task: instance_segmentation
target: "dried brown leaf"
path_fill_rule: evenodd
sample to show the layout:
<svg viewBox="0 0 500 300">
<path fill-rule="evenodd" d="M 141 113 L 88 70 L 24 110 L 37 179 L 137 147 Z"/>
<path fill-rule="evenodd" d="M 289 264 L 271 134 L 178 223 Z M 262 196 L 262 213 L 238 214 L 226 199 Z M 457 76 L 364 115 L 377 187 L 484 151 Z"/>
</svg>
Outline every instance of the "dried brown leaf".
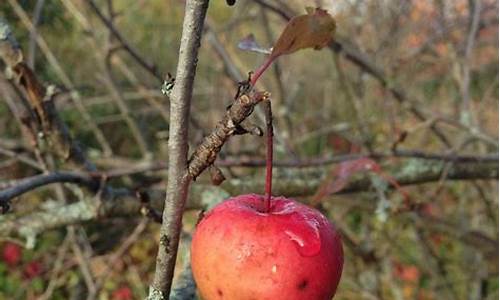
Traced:
<svg viewBox="0 0 500 300">
<path fill-rule="evenodd" d="M 271 55 L 276 57 L 285 54 L 289 54 L 297 51 L 301 49 L 309 48 L 320 49 L 326 46 L 332 41 L 336 26 L 335 20 L 333 18 L 327 11 L 320 8 L 308 9 L 308 14 L 297 16 L 291 19 L 283 31 L 273 48 Z"/>
</svg>

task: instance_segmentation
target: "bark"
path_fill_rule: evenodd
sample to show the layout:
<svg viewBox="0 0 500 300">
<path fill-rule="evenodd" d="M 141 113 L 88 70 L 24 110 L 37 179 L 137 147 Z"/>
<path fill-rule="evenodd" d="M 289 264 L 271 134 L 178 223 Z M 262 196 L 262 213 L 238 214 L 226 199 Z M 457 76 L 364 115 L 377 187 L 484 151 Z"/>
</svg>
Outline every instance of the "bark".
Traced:
<svg viewBox="0 0 500 300">
<path fill-rule="evenodd" d="M 188 136 L 189 112 L 201 38 L 205 16 L 208 8 L 208 0 L 187 0 L 186 5 L 176 77 L 176 83 L 173 89 L 171 97 L 169 139 L 169 159 L 168 180 L 162 226 L 160 230 L 160 240 L 156 263 L 156 270 L 148 299 L 153 300 L 168 299 L 170 293 L 176 260 L 184 208 L 188 194 L 188 189 L 191 179 L 187 171 Z"/>
</svg>

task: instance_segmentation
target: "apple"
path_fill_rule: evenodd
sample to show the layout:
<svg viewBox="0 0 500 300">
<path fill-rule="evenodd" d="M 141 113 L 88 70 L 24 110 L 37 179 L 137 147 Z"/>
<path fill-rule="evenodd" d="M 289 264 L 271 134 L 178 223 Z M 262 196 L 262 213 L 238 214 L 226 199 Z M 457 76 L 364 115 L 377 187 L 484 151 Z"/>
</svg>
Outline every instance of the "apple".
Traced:
<svg viewBox="0 0 500 300">
<path fill-rule="evenodd" d="M 206 300 L 222 299 L 243 300 L 287 299 L 322 300 L 331 299 L 334 295 L 341 276 L 343 265 L 343 251 L 340 236 L 330 222 L 318 211 L 295 201 L 284 197 L 269 197 L 266 204 L 266 196 L 254 194 L 246 194 L 231 198 L 217 205 L 202 218 L 196 228 L 191 245 L 191 259 L 193 275 L 202 298 Z"/>
</svg>

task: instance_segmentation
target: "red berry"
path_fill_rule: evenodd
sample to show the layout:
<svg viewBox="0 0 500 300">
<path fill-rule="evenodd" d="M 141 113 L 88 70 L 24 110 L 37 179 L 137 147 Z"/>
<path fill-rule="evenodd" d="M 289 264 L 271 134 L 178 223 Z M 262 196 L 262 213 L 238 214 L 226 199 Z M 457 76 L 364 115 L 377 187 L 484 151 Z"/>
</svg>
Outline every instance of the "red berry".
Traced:
<svg viewBox="0 0 500 300">
<path fill-rule="evenodd" d="M 295 201 L 282 197 L 272 197 L 270 212 L 263 212 L 264 196 L 250 194 L 237 196 L 218 205 L 205 216 L 198 225 L 193 237 L 191 252 L 193 274 L 199 290 L 204 300 L 221 299 L 305 299 L 325 300 L 333 297 L 342 273 L 343 261 L 343 252 L 340 237 L 331 223 L 319 212 Z"/>
<path fill-rule="evenodd" d="M 4 246 L 2 250 L 2 259 L 7 265 L 12 267 L 13 266 L 17 265 L 20 261 L 21 260 L 22 252 L 21 247 L 18 245 L 13 243 L 7 242 Z"/>
<path fill-rule="evenodd" d="M 30 279 L 31 279 L 38 276 L 42 273 L 42 266 L 40 262 L 38 261 L 32 261 L 25 266 L 24 270 L 24 274 L 25 278 Z"/>
<path fill-rule="evenodd" d="M 133 295 L 131 289 L 127 286 L 122 286 L 114 291 L 113 291 L 112 295 L 112 299 L 115 300 L 131 300 L 133 299 Z"/>
</svg>

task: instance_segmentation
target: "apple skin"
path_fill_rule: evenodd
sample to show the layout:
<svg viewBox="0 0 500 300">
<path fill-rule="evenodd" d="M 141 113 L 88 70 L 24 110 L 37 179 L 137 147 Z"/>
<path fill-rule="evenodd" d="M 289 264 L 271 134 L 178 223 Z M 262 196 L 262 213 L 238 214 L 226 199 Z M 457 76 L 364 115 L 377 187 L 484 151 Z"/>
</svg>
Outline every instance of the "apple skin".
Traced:
<svg viewBox="0 0 500 300">
<path fill-rule="evenodd" d="M 245 300 L 285 299 L 290 300 L 330 300 L 334 295 L 341 276 L 343 265 L 343 251 L 340 236 L 330 222 L 318 211 L 290 199 L 282 197 L 273 197 L 271 201 L 271 212 L 264 213 L 264 195 L 248 194 L 231 198 L 219 204 L 206 214 L 196 227 L 191 246 L 191 259 L 193 275 L 202 298 L 206 300 L 222 299 Z"/>
</svg>

